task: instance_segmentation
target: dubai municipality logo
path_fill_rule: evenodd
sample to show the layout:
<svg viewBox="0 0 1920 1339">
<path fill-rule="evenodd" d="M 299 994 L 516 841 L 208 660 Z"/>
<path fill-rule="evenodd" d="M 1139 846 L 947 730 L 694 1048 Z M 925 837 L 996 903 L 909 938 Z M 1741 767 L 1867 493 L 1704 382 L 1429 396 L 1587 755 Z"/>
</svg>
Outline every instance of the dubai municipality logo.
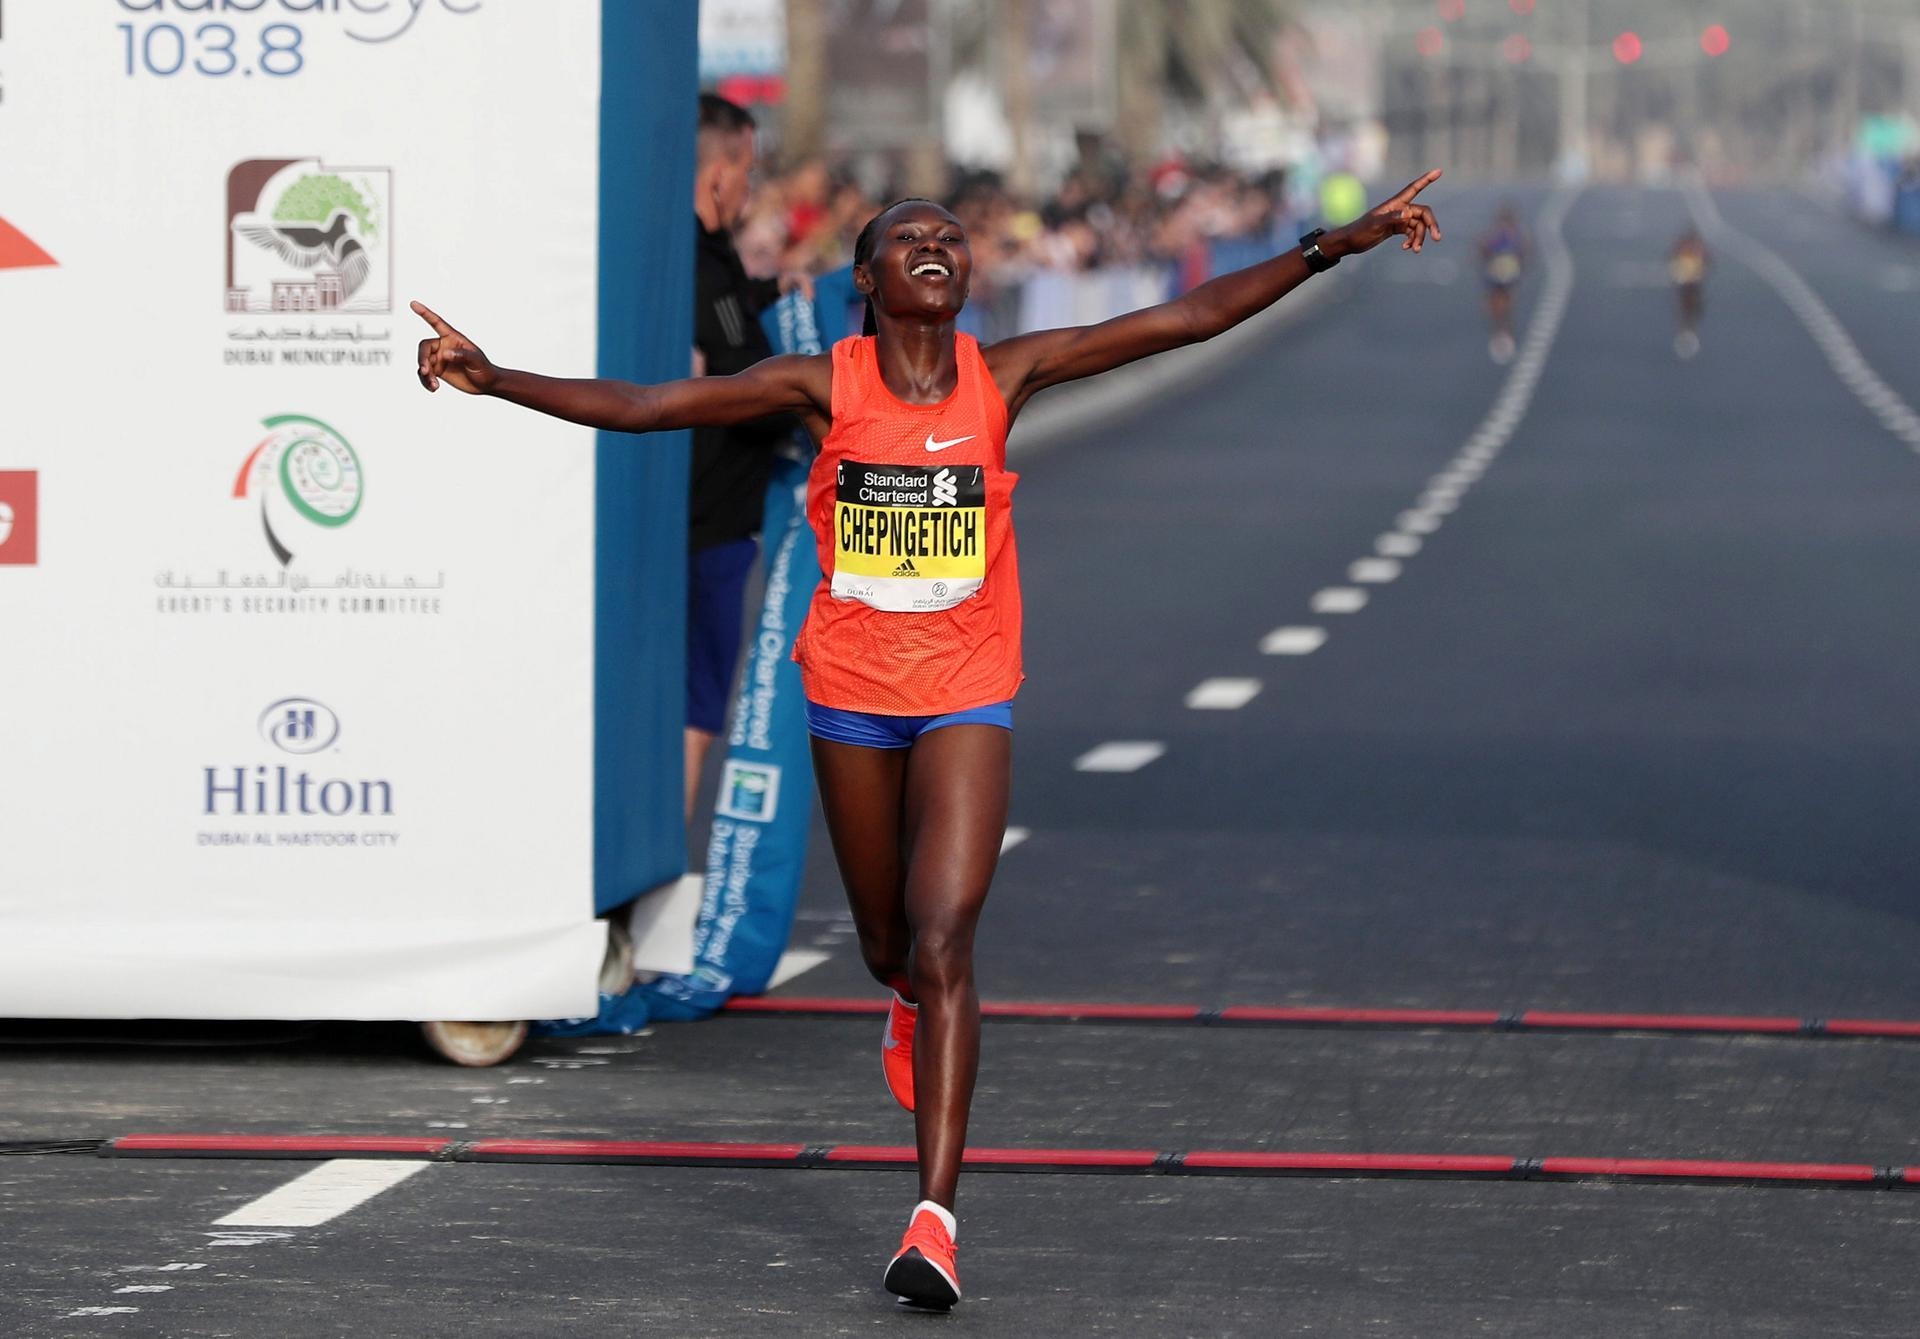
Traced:
<svg viewBox="0 0 1920 1339">
<path fill-rule="evenodd" d="M 358 512 L 364 495 L 364 475 L 354 450 L 342 435 L 320 420 L 304 415 L 278 415 L 262 420 L 269 433 L 249 452 L 235 480 L 233 496 L 238 499 L 259 498 L 263 530 L 271 550 L 284 568 L 295 556 L 287 541 L 301 524 L 332 531 L 348 524 Z"/>
<path fill-rule="evenodd" d="M 315 159 L 247 160 L 234 165 L 227 177 L 227 236 L 226 311 L 253 314 L 382 313 L 391 312 L 391 172 L 383 168 L 332 168 Z"/>
</svg>

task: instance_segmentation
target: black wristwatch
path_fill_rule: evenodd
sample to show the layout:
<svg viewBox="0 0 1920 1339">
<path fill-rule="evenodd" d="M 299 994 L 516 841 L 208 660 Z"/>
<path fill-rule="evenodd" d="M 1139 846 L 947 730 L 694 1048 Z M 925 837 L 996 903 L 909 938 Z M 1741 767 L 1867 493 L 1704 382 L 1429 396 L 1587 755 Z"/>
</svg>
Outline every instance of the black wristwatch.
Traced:
<svg viewBox="0 0 1920 1339">
<path fill-rule="evenodd" d="M 1322 273 L 1332 268 L 1339 263 L 1339 258 L 1328 256 L 1320 247 L 1319 240 L 1326 232 L 1326 228 L 1316 228 L 1299 239 L 1303 257 L 1311 273 Z"/>
</svg>

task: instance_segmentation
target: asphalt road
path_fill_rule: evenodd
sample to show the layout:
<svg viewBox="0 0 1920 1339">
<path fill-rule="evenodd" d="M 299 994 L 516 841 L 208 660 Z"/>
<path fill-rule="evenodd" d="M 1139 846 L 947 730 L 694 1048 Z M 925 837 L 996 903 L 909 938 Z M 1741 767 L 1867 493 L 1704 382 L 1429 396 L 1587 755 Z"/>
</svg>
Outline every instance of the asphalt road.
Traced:
<svg viewBox="0 0 1920 1339">
<path fill-rule="evenodd" d="M 983 994 L 1002 999 L 1920 1018 L 1915 663 L 1920 651 L 1920 460 L 1836 372 L 1783 294 L 1717 233 L 1702 353 L 1677 359 L 1661 260 L 1690 215 L 1682 192 L 1590 188 L 1565 215 L 1566 308 L 1527 385 L 1488 359 L 1471 248 L 1497 197 L 1444 186 L 1435 202 L 1449 239 L 1423 258 L 1383 255 L 1341 267 L 1337 298 L 1168 399 L 1016 461 L 1030 678 L 1017 703 L 1015 826 L 978 943 Z M 0 1332 L 12 1335 L 840 1335 L 925 1323 L 981 1335 L 1909 1335 L 1920 1290 L 1908 1265 L 1920 1202 L 1910 1192 L 1684 1184 L 974 1174 L 962 1182 L 963 1308 L 947 1320 L 900 1316 L 876 1284 L 914 1190 L 905 1172 L 431 1164 L 313 1227 L 217 1226 L 312 1163 L 0 1157 Z M 1829 1038 L 991 1024 L 973 1138 L 982 1145 L 1920 1163 L 1920 1042 Z M 219 1046 L 112 1045 L 107 1031 L 43 1029 L 0 1053 L 0 1140 L 95 1140 L 141 1130 L 905 1143 L 912 1133 L 879 1084 L 874 1021 L 730 1016 L 616 1040 L 540 1043 L 490 1072 L 434 1066 L 394 1030 L 330 1028 L 292 1042 L 241 1029 Z M 1920 248 L 1858 229 L 1790 192 L 1722 193 L 1724 221 L 1799 273 L 1891 391 L 1920 406 L 1913 340 Z M 794 944 L 828 956 L 781 993 L 870 996 L 819 841 Z M 1161 746 L 1137 771 L 1086 772 L 1075 761 L 1114 741 Z M 1193 709 L 1187 695 L 1210 679 L 1254 680 L 1241 707 Z M 1552 239 L 1541 228 L 1520 322 L 1542 306 Z M 1311 654 L 1262 653 L 1279 628 L 1320 630 Z M 1545 191 L 1514 193 L 1539 226 Z"/>
</svg>

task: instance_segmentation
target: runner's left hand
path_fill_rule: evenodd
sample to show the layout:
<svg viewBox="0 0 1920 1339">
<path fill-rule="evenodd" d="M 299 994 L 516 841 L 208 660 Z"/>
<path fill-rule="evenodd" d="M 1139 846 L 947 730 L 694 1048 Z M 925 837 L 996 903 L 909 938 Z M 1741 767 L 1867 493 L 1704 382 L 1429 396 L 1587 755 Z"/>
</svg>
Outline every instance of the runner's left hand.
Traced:
<svg viewBox="0 0 1920 1339">
<path fill-rule="evenodd" d="M 1401 191 L 1354 222 L 1337 231 L 1340 241 L 1337 245 L 1337 254 L 1358 254 L 1370 250 L 1394 234 L 1402 237 L 1402 249 L 1419 252 L 1429 235 L 1436 241 L 1443 238 L 1435 217 L 1428 205 L 1414 203 L 1415 197 L 1442 176 L 1442 171 L 1436 168 L 1412 182 Z"/>
</svg>

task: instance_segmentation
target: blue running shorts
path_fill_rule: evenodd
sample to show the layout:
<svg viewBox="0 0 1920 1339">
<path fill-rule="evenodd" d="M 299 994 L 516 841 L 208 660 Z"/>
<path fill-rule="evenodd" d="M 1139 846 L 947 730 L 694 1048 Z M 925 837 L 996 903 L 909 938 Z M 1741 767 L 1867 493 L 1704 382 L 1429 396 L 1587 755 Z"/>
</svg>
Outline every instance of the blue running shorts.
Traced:
<svg viewBox="0 0 1920 1339">
<path fill-rule="evenodd" d="M 927 732 L 947 726 L 966 724 L 984 724 L 1012 730 L 1012 704 L 1010 700 L 945 714 L 929 716 L 903 716 L 842 710 L 818 705 L 810 700 L 805 703 L 809 734 L 834 742 L 876 748 L 906 748 Z"/>
</svg>

